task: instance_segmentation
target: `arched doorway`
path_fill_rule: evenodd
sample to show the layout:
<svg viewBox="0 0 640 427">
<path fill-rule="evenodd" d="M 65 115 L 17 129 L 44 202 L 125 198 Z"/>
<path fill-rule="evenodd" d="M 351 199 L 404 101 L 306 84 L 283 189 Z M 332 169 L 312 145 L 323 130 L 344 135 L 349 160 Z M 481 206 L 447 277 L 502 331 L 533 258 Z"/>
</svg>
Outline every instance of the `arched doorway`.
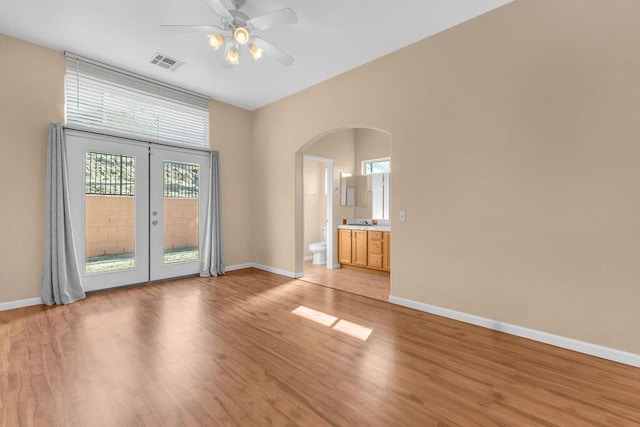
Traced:
<svg viewBox="0 0 640 427">
<path fill-rule="evenodd" d="M 389 272 L 365 263 L 358 268 L 341 264 L 338 260 L 338 226 L 342 226 L 343 222 L 371 224 L 372 220 L 387 221 L 380 213 L 373 214 L 373 192 L 370 188 L 364 189 L 358 203 L 350 203 L 345 198 L 342 178 L 346 175 L 361 178 L 372 178 L 363 176 L 371 171 L 363 170 L 363 165 L 374 160 L 386 160 L 390 164 L 391 154 L 391 133 L 363 125 L 330 130 L 315 137 L 303 145 L 296 154 L 296 240 L 297 252 L 296 259 L 297 271 L 303 271 L 303 280 L 387 301 L 389 294 Z M 324 261 L 315 250 L 319 247 L 323 227 L 326 227 L 326 261 L 321 264 L 313 261 Z M 391 193 L 387 187 L 387 212 Z"/>
</svg>

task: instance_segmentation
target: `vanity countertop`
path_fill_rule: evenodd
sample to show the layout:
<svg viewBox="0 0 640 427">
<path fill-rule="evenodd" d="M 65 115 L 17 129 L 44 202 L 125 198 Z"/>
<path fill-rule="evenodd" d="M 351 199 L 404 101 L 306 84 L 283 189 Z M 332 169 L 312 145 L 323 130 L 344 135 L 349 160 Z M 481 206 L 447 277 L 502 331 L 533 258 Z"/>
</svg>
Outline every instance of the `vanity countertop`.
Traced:
<svg viewBox="0 0 640 427">
<path fill-rule="evenodd" d="M 340 229 L 352 229 L 361 230 L 382 231 L 386 231 L 390 232 L 391 230 L 391 226 L 385 225 L 345 225 L 341 224 L 337 226 Z"/>
</svg>

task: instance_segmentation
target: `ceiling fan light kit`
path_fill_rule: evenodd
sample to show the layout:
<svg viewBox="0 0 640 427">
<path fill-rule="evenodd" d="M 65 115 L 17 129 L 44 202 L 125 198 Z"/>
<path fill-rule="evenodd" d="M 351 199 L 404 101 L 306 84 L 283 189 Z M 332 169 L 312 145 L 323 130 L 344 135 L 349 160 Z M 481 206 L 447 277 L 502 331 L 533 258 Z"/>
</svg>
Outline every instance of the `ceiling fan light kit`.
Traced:
<svg viewBox="0 0 640 427">
<path fill-rule="evenodd" d="M 236 43 L 232 43 L 229 49 L 225 58 L 225 59 L 228 63 L 232 65 L 236 65 L 239 63 L 240 53 L 239 47 Z"/>
<path fill-rule="evenodd" d="M 257 61 L 261 58 L 264 51 L 264 50 L 254 44 L 253 43 L 249 45 L 249 51 L 252 55 L 255 61 Z"/>
<path fill-rule="evenodd" d="M 239 10 L 244 4 L 244 0 L 237 0 L 234 9 L 228 8 L 225 4 L 227 0 L 206 0 L 207 4 L 221 17 L 221 26 L 203 25 L 161 25 L 161 29 L 171 31 L 203 32 L 207 33 L 207 41 L 211 48 L 216 52 L 221 46 L 226 44 L 222 68 L 229 68 L 240 63 L 240 47 L 248 44 L 248 49 L 255 61 L 259 60 L 264 54 L 287 66 L 291 65 L 294 61 L 294 57 L 275 47 L 257 35 L 257 31 L 271 28 L 275 26 L 289 24 L 298 22 L 298 18 L 294 11 L 289 8 L 282 9 L 263 15 L 251 18 Z"/>
<path fill-rule="evenodd" d="M 247 29 L 243 27 L 239 27 L 234 30 L 234 37 L 235 41 L 241 45 L 242 45 L 246 44 L 249 40 L 249 33 Z"/>
<path fill-rule="evenodd" d="M 218 48 L 220 48 L 224 43 L 224 37 L 220 33 L 213 35 L 207 35 L 207 37 L 209 44 L 215 52 Z"/>
</svg>

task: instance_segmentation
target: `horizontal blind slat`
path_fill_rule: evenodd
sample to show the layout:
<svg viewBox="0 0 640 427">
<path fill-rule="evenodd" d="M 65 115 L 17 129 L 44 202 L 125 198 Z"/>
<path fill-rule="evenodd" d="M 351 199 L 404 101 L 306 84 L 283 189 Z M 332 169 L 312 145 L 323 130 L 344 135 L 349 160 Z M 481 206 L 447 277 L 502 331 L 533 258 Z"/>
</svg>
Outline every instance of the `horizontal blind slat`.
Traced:
<svg viewBox="0 0 640 427">
<path fill-rule="evenodd" d="M 67 124 L 84 126 L 122 134 L 149 138 L 167 142 L 207 146 L 209 138 L 209 115 L 208 102 L 202 98 L 193 96 L 143 80 L 138 81 L 132 76 L 120 74 L 112 70 L 68 58 L 66 82 L 66 114 Z"/>
</svg>

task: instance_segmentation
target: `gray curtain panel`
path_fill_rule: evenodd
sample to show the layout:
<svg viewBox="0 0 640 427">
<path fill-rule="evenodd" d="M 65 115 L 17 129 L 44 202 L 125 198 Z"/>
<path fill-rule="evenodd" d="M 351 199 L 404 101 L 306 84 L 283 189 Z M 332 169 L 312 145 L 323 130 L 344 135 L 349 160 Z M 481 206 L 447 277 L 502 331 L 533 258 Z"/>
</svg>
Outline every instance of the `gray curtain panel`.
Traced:
<svg viewBox="0 0 640 427">
<path fill-rule="evenodd" d="M 219 176 L 219 158 L 217 150 L 210 153 L 210 161 L 211 169 L 206 221 L 205 226 L 205 234 L 202 252 L 200 276 L 205 277 L 222 275 L 225 271 L 223 252 L 222 249 L 223 245 L 220 195 Z"/>
<path fill-rule="evenodd" d="M 66 147 L 62 123 L 50 123 L 47 157 L 46 184 L 45 238 L 45 250 L 43 274 L 41 282 L 41 298 L 44 304 L 50 305 L 57 304 L 67 304 L 85 298 L 85 293 L 82 287 L 76 255 L 70 213 Z"/>
</svg>

